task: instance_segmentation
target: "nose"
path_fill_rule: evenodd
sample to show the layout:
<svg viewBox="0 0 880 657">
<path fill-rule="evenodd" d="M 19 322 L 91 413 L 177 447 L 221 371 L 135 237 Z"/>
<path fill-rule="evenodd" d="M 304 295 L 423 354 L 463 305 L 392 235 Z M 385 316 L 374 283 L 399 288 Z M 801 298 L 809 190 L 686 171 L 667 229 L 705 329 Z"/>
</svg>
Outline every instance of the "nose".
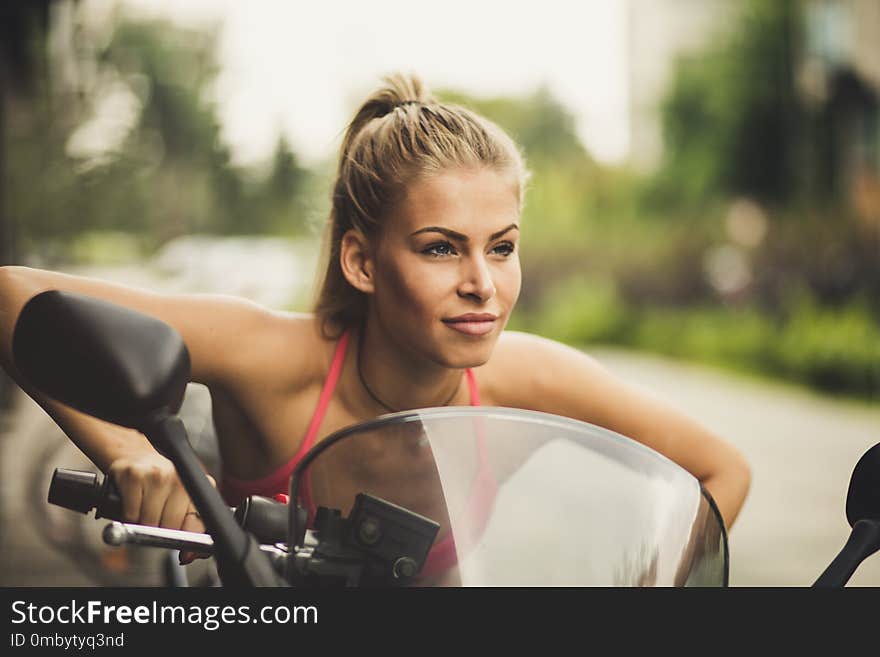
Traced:
<svg viewBox="0 0 880 657">
<path fill-rule="evenodd" d="M 489 267 L 484 257 L 480 254 L 469 258 L 463 258 L 461 266 L 461 277 L 458 290 L 459 296 L 475 298 L 483 302 L 490 299 L 495 295 L 496 290 Z"/>
</svg>

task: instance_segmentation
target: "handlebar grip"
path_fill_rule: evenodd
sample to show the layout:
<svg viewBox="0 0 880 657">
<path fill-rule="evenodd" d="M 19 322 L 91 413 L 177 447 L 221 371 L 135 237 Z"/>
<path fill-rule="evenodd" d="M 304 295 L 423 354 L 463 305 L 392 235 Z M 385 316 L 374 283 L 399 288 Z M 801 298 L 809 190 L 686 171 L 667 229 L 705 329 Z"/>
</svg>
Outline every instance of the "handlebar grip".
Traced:
<svg viewBox="0 0 880 657">
<path fill-rule="evenodd" d="M 288 505 L 269 498 L 253 495 L 244 499 L 235 510 L 234 517 L 240 526 L 255 536 L 260 543 L 271 544 L 286 542 L 288 537 L 289 517 L 289 509 Z"/>
<path fill-rule="evenodd" d="M 89 513 L 92 509 L 96 510 L 95 518 L 122 519 L 122 500 L 110 476 L 106 477 L 102 481 L 96 473 L 59 468 L 55 468 L 49 488 L 48 497 L 49 503 L 83 513 Z"/>
<path fill-rule="evenodd" d="M 101 480 L 98 474 L 91 472 L 56 468 L 49 487 L 48 498 L 49 503 L 86 514 L 96 508 L 95 519 L 104 518 L 123 521 L 121 497 L 110 476 L 105 477 Z M 287 504 L 268 498 L 254 495 L 245 498 L 239 506 L 233 510 L 235 519 L 242 528 L 251 533 L 262 543 L 271 544 L 284 542 L 288 539 L 289 513 Z M 305 516 L 301 521 L 305 526 Z"/>
</svg>

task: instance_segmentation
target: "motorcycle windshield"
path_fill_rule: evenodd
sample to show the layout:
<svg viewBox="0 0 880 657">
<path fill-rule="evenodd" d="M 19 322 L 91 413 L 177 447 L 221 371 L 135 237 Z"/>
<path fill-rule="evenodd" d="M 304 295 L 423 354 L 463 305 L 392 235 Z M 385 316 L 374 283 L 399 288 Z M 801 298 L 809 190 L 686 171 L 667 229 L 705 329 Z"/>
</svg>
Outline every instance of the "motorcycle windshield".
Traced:
<svg viewBox="0 0 880 657">
<path fill-rule="evenodd" d="M 350 514 L 358 493 L 367 493 L 439 523 L 439 529 L 414 585 L 432 586 L 727 586 L 728 559 L 726 534 L 715 504 L 692 475 L 660 454 L 624 436 L 593 425 L 545 413 L 504 408 L 458 407 L 429 409 L 393 414 L 343 430 L 317 444 L 301 463 L 296 501 L 313 515 L 317 506 L 339 509 L 344 517 Z"/>
</svg>

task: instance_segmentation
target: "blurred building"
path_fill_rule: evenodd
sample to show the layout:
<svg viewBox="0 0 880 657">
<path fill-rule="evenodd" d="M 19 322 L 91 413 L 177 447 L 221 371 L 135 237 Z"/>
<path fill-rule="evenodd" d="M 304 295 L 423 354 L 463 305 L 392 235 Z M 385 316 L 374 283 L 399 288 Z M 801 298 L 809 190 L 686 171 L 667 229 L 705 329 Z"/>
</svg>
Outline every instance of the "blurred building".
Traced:
<svg viewBox="0 0 880 657">
<path fill-rule="evenodd" d="M 875 0 L 802 0 L 806 16 L 806 42 L 805 63 L 814 62 L 832 71 L 841 68 L 851 68 L 876 89 L 880 89 L 880 4 Z"/>
<path fill-rule="evenodd" d="M 831 195 L 847 198 L 862 216 L 880 224 L 880 85 L 880 2 L 876 0 L 800 0 L 804 38 L 799 55 L 798 85 L 805 102 L 818 122 L 818 179 Z M 645 173 L 660 165 L 663 152 L 660 106 L 680 58 L 697 55 L 736 23 L 737 13 L 747 4 L 738 0 L 628 0 L 628 34 L 631 164 Z"/>
<path fill-rule="evenodd" d="M 880 3 L 875 0 L 804 0 L 805 40 L 799 75 L 799 84 L 806 102 L 811 104 L 819 120 L 820 180 L 830 194 L 849 203 L 858 217 L 880 233 Z"/>
</svg>

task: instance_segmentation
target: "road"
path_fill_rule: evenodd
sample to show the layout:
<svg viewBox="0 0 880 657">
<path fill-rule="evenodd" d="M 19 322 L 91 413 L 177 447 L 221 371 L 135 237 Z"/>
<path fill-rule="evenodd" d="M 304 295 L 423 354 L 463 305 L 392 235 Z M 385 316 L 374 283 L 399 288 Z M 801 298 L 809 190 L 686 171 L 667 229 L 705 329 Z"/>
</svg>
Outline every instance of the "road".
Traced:
<svg viewBox="0 0 880 657">
<path fill-rule="evenodd" d="M 842 547 L 851 530 L 845 518 L 845 503 L 850 475 L 861 454 L 880 440 L 880 405 L 835 400 L 793 386 L 763 382 L 722 371 L 643 354 L 610 349 L 592 349 L 588 351 L 621 377 L 638 385 L 684 411 L 739 448 L 752 466 L 752 485 L 747 501 L 729 535 L 731 586 L 804 586 L 812 583 Z M 880 553 L 868 559 L 850 581 L 851 585 L 880 586 Z"/>
</svg>

